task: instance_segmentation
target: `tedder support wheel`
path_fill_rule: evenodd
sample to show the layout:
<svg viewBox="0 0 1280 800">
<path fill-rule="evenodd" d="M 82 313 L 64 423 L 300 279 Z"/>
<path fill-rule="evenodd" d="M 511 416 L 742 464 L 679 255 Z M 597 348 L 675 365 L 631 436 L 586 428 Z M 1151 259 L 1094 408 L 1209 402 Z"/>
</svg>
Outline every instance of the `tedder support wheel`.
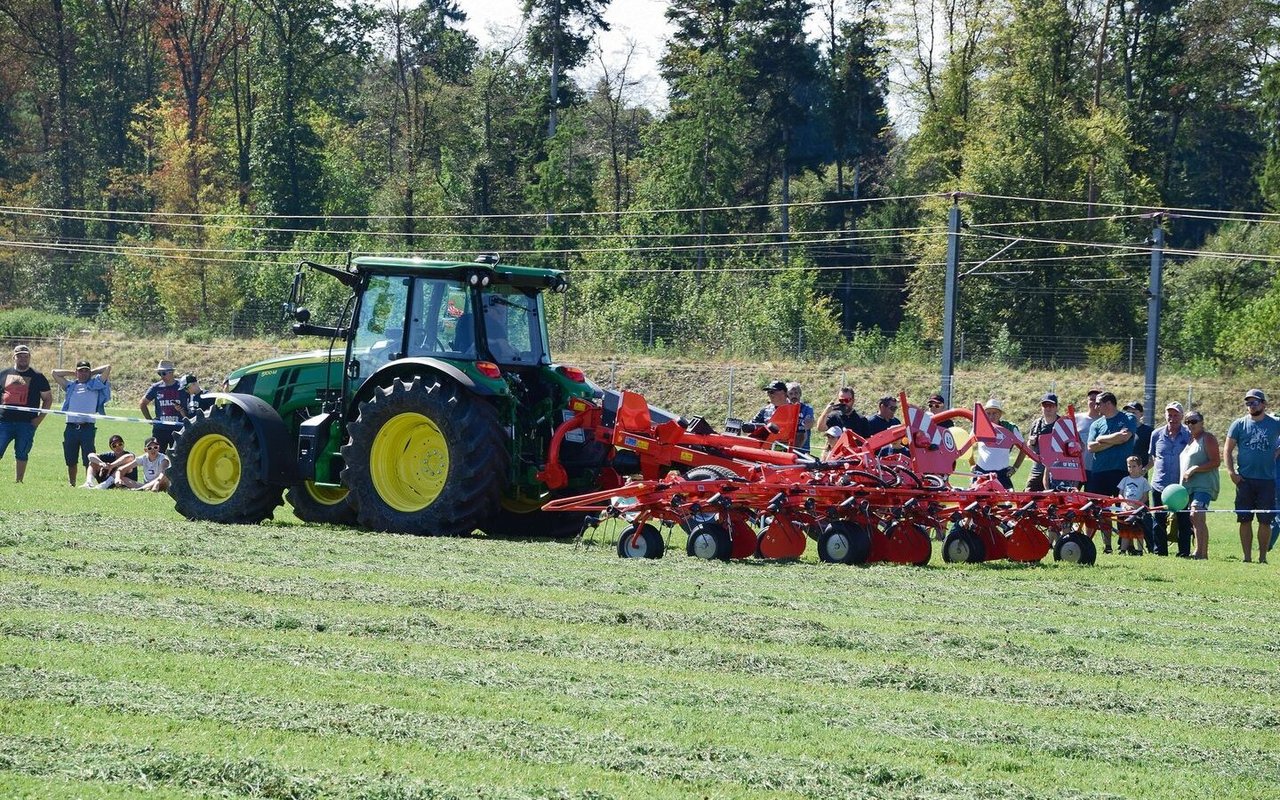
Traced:
<svg viewBox="0 0 1280 800">
<path fill-rule="evenodd" d="M 214 406 L 205 414 L 196 416 L 177 437 L 171 458 L 169 495 L 174 498 L 177 511 L 188 519 L 237 524 L 256 524 L 272 517 L 275 508 L 281 504 L 282 488 L 265 482 L 261 467 L 264 443 L 260 441 L 250 420 L 239 407 L 228 404 Z"/>
<path fill-rule="evenodd" d="M 356 525 L 356 513 L 348 502 L 349 491 L 345 488 L 336 488 L 317 485 L 310 480 L 289 487 L 284 497 L 292 507 L 295 515 L 304 522 L 323 524 L 348 525 Z"/>
<path fill-rule="evenodd" d="M 709 481 L 724 480 L 741 480 L 740 476 L 730 468 L 719 465 L 710 464 L 693 468 L 687 471 L 684 476 L 685 480 Z"/>
<path fill-rule="evenodd" d="M 1095 563 L 1097 553 L 1096 546 L 1091 538 L 1079 532 L 1070 532 L 1060 537 L 1053 549 L 1054 560 L 1083 565 L 1090 565 Z"/>
<path fill-rule="evenodd" d="M 729 531 L 716 522 L 708 521 L 695 524 L 689 534 L 686 551 L 689 556 L 710 560 L 728 561 L 732 551 L 732 541 Z"/>
<path fill-rule="evenodd" d="M 820 561 L 828 563 L 861 564 L 866 562 L 871 550 L 871 538 L 865 527 L 852 522 L 835 521 L 825 525 L 818 539 L 818 553 Z"/>
<path fill-rule="evenodd" d="M 633 543 L 637 528 L 633 525 L 626 526 L 620 533 L 617 550 L 619 557 L 624 558 L 636 558 L 659 559 L 665 554 L 665 543 L 660 533 L 654 526 L 646 523 L 640 527 L 640 534 L 637 540 Z"/>
<path fill-rule="evenodd" d="M 978 563 L 984 561 L 985 547 L 977 535 L 967 528 L 956 524 L 943 542 L 942 551 L 944 561 L 948 563 Z"/>
<path fill-rule="evenodd" d="M 466 536 L 489 520 L 498 511 L 509 458 L 495 409 L 444 377 L 416 376 L 381 387 L 359 405 L 356 419 L 348 425 L 349 440 L 340 448 L 345 465 L 340 478 L 351 493 L 359 524 L 370 529 L 426 535 Z"/>
</svg>

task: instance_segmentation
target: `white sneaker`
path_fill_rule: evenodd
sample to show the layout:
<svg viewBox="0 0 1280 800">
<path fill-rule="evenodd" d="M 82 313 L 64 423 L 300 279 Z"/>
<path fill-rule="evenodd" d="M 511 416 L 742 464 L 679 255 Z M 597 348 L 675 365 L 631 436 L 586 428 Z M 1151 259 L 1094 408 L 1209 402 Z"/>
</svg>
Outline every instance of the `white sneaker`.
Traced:
<svg viewBox="0 0 1280 800">
<path fill-rule="evenodd" d="M 96 488 L 103 489 L 108 489 L 115 485 L 115 476 L 116 475 L 112 474 L 102 481 Z"/>
<path fill-rule="evenodd" d="M 92 477 L 87 477 L 85 481 L 81 486 L 83 488 L 87 488 L 91 489 L 96 488 L 96 484 L 93 481 Z"/>
</svg>

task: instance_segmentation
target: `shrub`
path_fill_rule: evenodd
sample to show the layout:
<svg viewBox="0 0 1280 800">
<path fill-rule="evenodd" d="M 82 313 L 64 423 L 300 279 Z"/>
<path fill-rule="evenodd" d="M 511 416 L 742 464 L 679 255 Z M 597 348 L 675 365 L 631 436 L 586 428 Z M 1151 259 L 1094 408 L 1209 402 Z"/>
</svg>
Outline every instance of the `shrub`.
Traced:
<svg viewBox="0 0 1280 800">
<path fill-rule="evenodd" d="M 62 336 L 77 332 L 82 328 L 92 324 L 90 320 L 82 320 L 69 316 L 30 309 L 13 309 L 0 312 L 0 338 L 47 337 Z"/>
</svg>

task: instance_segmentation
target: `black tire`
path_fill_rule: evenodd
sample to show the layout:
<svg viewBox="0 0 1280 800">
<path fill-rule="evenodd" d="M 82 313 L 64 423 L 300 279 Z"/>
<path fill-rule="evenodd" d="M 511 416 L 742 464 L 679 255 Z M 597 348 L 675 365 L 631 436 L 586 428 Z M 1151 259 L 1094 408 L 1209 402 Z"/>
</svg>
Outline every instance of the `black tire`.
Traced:
<svg viewBox="0 0 1280 800">
<path fill-rule="evenodd" d="M 509 457 L 495 409 L 449 380 L 438 376 L 414 377 L 407 380 L 397 378 L 390 386 L 380 387 L 359 405 L 356 418 L 348 427 L 348 441 L 340 448 L 345 465 L 340 478 L 349 489 L 359 524 L 369 529 L 426 535 L 465 536 L 487 523 L 499 508 Z"/>
<path fill-rule="evenodd" d="M 636 558 L 657 559 L 662 558 L 665 552 L 665 542 L 657 529 L 653 526 L 646 523 L 640 528 L 640 539 L 633 547 L 631 540 L 635 533 L 635 525 L 629 525 L 623 529 L 619 537 L 617 551 L 620 558 Z"/>
<path fill-rule="evenodd" d="M 234 524 L 256 524 L 273 517 L 274 509 L 282 504 L 282 487 L 269 484 L 264 479 L 261 468 L 263 447 L 250 420 L 239 407 L 229 404 L 214 407 L 192 420 L 178 436 L 170 453 L 171 465 L 167 473 L 170 479 L 169 495 L 175 500 L 176 510 L 188 519 Z"/>
<path fill-rule="evenodd" d="M 716 522 L 700 522 L 694 526 L 689 534 L 686 551 L 689 556 L 710 560 L 728 561 L 732 551 L 732 541 L 729 531 Z"/>
<path fill-rule="evenodd" d="M 731 469 L 720 465 L 704 465 L 688 470 L 684 475 L 684 480 L 703 481 L 732 480 L 738 481 L 742 478 Z"/>
<path fill-rule="evenodd" d="M 983 561 L 985 556 L 985 548 L 978 536 L 966 527 L 955 525 L 943 542 L 942 553 L 944 561 L 948 563 L 978 563 Z"/>
<path fill-rule="evenodd" d="M 818 539 L 818 553 L 820 561 L 827 563 L 865 564 L 870 554 L 871 544 L 870 534 L 862 525 L 844 521 L 835 521 L 825 525 Z"/>
<path fill-rule="evenodd" d="M 485 533 L 491 536 L 502 538 L 531 538 L 572 539 L 582 533 L 587 515 L 582 512 L 556 512 L 537 509 L 524 513 L 520 513 L 501 507 L 490 519 L 481 525 Z"/>
<path fill-rule="evenodd" d="M 309 523 L 351 526 L 357 523 L 356 513 L 348 501 L 349 492 L 344 489 L 339 490 L 315 486 L 310 480 L 290 487 L 286 490 L 285 498 L 299 519 Z"/>
<path fill-rule="evenodd" d="M 1055 561 L 1061 561 L 1083 565 L 1093 565 L 1096 561 L 1097 549 L 1092 539 L 1079 532 L 1070 532 L 1060 537 L 1053 547 L 1053 557 Z"/>
</svg>

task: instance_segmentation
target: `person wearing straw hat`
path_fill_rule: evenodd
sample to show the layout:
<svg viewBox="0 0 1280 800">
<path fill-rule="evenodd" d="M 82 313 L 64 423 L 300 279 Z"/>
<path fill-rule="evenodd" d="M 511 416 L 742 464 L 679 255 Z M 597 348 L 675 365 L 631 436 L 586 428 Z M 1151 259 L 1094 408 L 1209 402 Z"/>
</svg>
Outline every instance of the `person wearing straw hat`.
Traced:
<svg viewBox="0 0 1280 800">
<path fill-rule="evenodd" d="M 0 371 L 0 401 L 6 408 L 0 409 L 0 460 L 4 455 L 10 442 L 14 443 L 17 483 L 23 483 L 28 458 L 34 439 L 35 431 L 43 421 L 45 415 L 36 411 L 18 410 L 24 407 L 34 409 L 49 409 L 52 404 L 52 394 L 50 384 L 44 375 L 30 367 L 31 351 L 27 345 L 19 344 L 13 349 L 14 367 Z"/>
<path fill-rule="evenodd" d="M 178 424 L 187 420 L 183 408 L 183 388 L 176 378 L 176 368 L 172 361 L 162 360 L 157 364 L 156 373 L 160 376 L 160 380 L 150 386 L 139 404 L 140 410 L 145 418 L 153 421 L 152 435 L 160 443 L 162 450 L 168 450 L 178 429 Z M 154 416 L 150 405 L 154 403 Z"/>
<path fill-rule="evenodd" d="M 93 368 L 90 362 L 83 359 L 77 362 L 75 370 L 55 369 L 50 373 L 66 394 L 61 409 L 66 415 L 63 443 L 64 457 L 68 472 L 69 484 L 73 487 L 77 486 L 78 471 L 77 459 L 88 470 L 89 455 L 96 451 L 96 415 L 105 414 L 105 407 L 111 396 L 110 376 L 111 364 Z"/>
</svg>

